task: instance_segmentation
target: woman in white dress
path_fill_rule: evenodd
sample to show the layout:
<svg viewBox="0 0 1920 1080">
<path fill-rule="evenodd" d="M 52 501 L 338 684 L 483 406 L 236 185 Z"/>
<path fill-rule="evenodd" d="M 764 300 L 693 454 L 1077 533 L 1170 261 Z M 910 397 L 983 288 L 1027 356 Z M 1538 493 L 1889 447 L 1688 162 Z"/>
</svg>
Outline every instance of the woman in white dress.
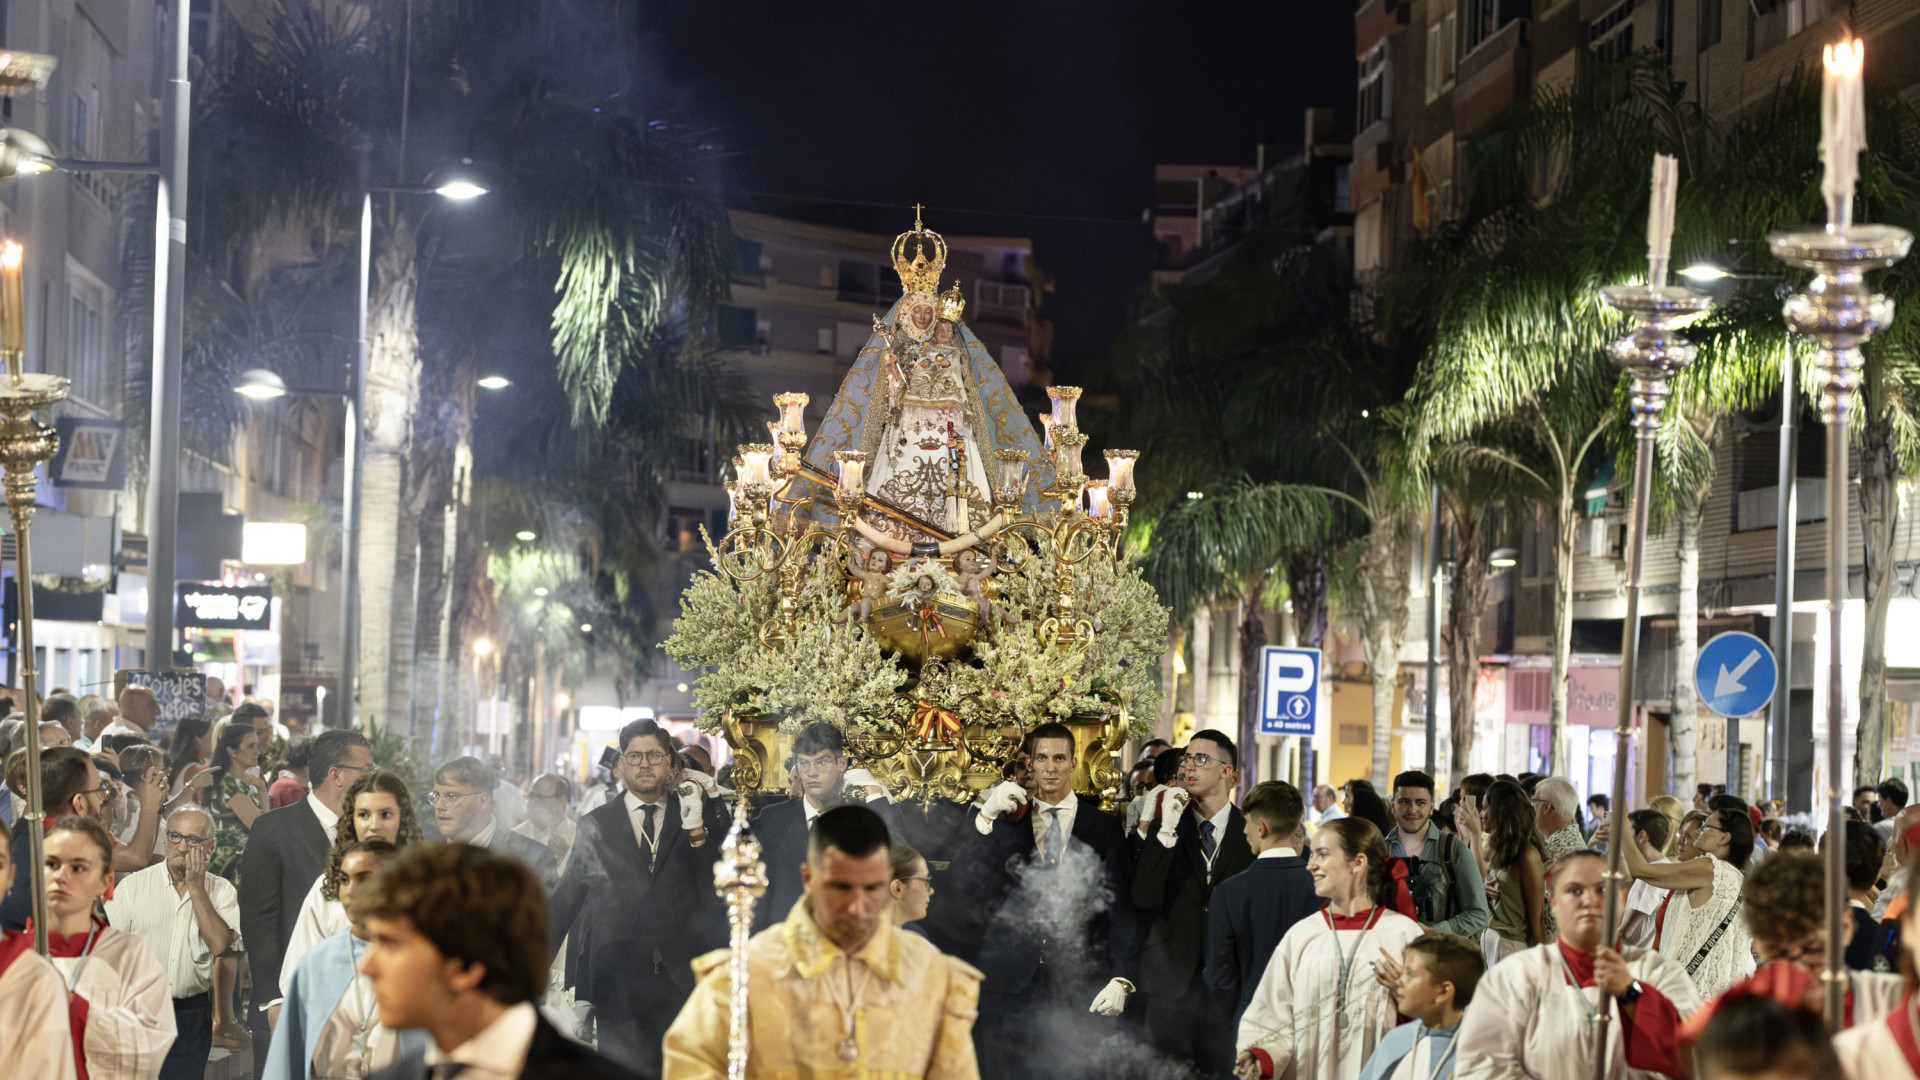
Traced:
<svg viewBox="0 0 1920 1080">
<path fill-rule="evenodd" d="M 1621 848 L 1631 877 L 1674 892 L 1660 930 L 1659 951 L 1683 965 L 1703 998 L 1713 999 L 1734 982 L 1754 973 L 1751 933 L 1740 911 L 1744 875 L 1738 867 L 1745 866 L 1754 846 L 1750 817 L 1730 809 L 1708 812 L 1694 845 L 1701 857 L 1677 863 L 1651 864 L 1635 843 L 1624 843 Z"/>
<path fill-rule="evenodd" d="M 345 852 L 358 842 L 379 839 L 403 848 L 424 838 L 408 785 L 398 774 L 380 770 L 355 782 L 344 795 L 327 870 L 315 881 L 303 903 L 288 944 L 280 970 L 280 996 L 285 996 L 300 958 L 315 945 L 348 929 L 350 925 L 338 892 L 345 876 L 342 865 Z"/>
<path fill-rule="evenodd" d="M 1317 894 L 1329 902 L 1319 913 L 1293 924 L 1276 949 L 1240 1023 L 1236 1045 L 1240 1052 L 1234 1071 L 1243 1080 L 1310 1078 L 1314 1080 L 1354 1080 L 1381 1039 L 1399 1022 L 1394 999 L 1374 973 L 1383 959 L 1398 967 L 1407 944 L 1424 934 L 1419 923 L 1396 909 L 1403 888 L 1404 864 L 1389 868 L 1385 842 L 1377 827 L 1362 818 L 1349 817 L 1324 824 L 1313 836 L 1308 868 Z"/>
<path fill-rule="evenodd" d="M 89 818 L 67 817 L 45 835 L 46 880 L 49 917 L 49 957 L 69 993 L 69 1017 L 78 1074 L 91 1080 L 150 1080 L 157 1075 L 177 1032 L 165 970 L 144 941 L 111 928 L 94 914 L 97 904 L 111 890 L 113 841 L 101 825 Z"/>
</svg>

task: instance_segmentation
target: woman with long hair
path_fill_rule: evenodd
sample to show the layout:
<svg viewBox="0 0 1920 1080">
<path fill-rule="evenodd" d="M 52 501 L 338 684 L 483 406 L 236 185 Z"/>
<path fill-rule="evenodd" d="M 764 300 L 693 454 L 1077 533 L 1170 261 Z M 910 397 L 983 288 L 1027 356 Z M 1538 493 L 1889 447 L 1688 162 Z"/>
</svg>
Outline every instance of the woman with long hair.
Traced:
<svg viewBox="0 0 1920 1080">
<path fill-rule="evenodd" d="M 1486 791 L 1485 846 L 1491 874 L 1488 881 L 1498 886 L 1491 907 L 1491 921 L 1480 942 L 1489 968 L 1508 955 L 1545 942 L 1544 900 L 1545 890 L 1545 845 L 1537 827 L 1530 799 L 1518 785 L 1501 781 Z"/>
<path fill-rule="evenodd" d="M 203 769 L 207 767 L 213 750 L 212 723 L 200 717 L 184 717 L 179 720 L 171 738 L 168 755 L 168 790 L 170 794 L 177 794 L 183 791 L 188 783 Z"/>
<path fill-rule="evenodd" d="M 1309 1078 L 1316 1080 L 1355 1080 L 1375 1046 L 1398 1022 L 1394 998 L 1374 972 L 1383 959 L 1398 966 L 1408 944 L 1422 935 L 1423 929 L 1410 915 L 1411 899 L 1405 895 L 1405 865 L 1397 859 L 1389 865 L 1384 837 L 1370 821 L 1352 815 L 1323 825 L 1314 833 L 1308 866 L 1316 894 L 1328 901 L 1318 914 L 1294 923 L 1278 945 L 1239 1025 L 1235 1073 L 1243 1080 Z"/>
<path fill-rule="evenodd" d="M 252 824 L 268 805 L 265 783 L 255 770 L 259 762 L 260 750 L 258 738 L 249 726 L 228 725 L 218 737 L 211 763 L 188 783 L 202 792 L 203 804 L 212 816 L 215 824 L 216 846 L 208 871 L 239 886 L 240 863 Z"/>
<path fill-rule="evenodd" d="M 1660 812 L 1669 819 L 1670 825 L 1668 840 L 1664 853 L 1667 858 L 1672 859 L 1676 857 L 1681 829 L 1687 814 L 1686 806 L 1678 799 L 1670 795 L 1662 794 L 1651 797 L 1648 801 L 1648 807 Z"/>
<path fill-rule="evenodd" d="M 1349 816 L 1360 818 L 1373 824 L 1383 837 L 1391 834 L 1397 826 L 1385 800 L 1380 796 L 1370 781 L 1357 779 L 1349 782 Z"/>
<path fill-rule="evenodd" d="M 1751 934 L 1740 914 L 1740 894 L 1745 879 L 1742 871 L 1753 849 L 1752 824 L 1747 814 L 1731 810 L 1714 810 L 1707 812 L 1693 845 L 1702 857 L 1675 863 L 1652 864 L 1629 837 L 1620 844 L 1628 872 L 1635 879 L 1673 891 L 1660 931 L 1660 951 L 1683 965 L 1703 997 L 1710 999 L 1755 970 Z"/>
<path fill-rule="evenodd" d="M 44 837 L 50 959 L 68 989 L 76 1066 L 80 1075 L 95 1080 L 149 1080 L 156 1075 L 178 1033 L 165 969 L 144 941 L 108 926 L 95 912 L 113 887 L 113 840 L 93 819 L 74 816 L 60 819 Z"/>
<path fill-rule="evenodd" d="M 363 777 L 351 785 L 343 797 L 327 868 L 313 885 L 303 903 L 282 960 L 279 990 L 284 996 L 299 958 L 310 948 L 351 926 L 339 895 L 345 854 L 358 843 L 380 839 L 403 849 L 424 839 L 408 784 L 397 773 L 381 770 Z"/>
</svg>

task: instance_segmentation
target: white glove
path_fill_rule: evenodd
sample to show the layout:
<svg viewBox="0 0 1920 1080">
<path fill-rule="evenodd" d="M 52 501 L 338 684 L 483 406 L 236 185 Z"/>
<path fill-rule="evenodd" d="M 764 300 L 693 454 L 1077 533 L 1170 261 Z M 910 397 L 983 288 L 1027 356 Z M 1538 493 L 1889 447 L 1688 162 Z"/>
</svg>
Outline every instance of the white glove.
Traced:
<svg viewBox="0 0 1920 1080">
<path fill-rule="evenodd" d="M 1126 998 L 1134 989 L 1133 985 L 1126 979 L 1115 977 L 1098 994 L 1087 1011 L 1100 1015 L 1112 1017 L 1121 1015 L 1124 1010 Z"/>
<path fill-rule="evenodd" d="M 974 822 L 977 831 L 983 836 L 991 833 L 993 821 L 1027 803 L 1027 794 L 1024 788 L 1012 781 L 1003 781 L 988 790 Z"/>
<path fill-rule="evenodd" d="M 706 792 L 695 784 L 693 792 L 681 791 L 679 800 L 680 820 L 683 830 L 690 832 L 704 827 L 704 810 L 706 803 Z M 696 774 L 689 773 L 689 777 Z"/>
<path fill-rule="evenodd" d="M 1164 785 L 1154 787 L 1135 801 L 1139 808 L 1135 821 L 1139 834 L 1143 839 L 1148 835 L 1159 804 L 1160 797 L 1169 789 Z"/>
<path fill-rule="evenodd" d="M 885 786 L 867 769 L 850 769 L 843 776 L 843 790 L 853 793 L 863 801 L 870 804 L 876 802 L 891 803 L 890 796 Z"/>
<path fill-rule="evenodd" d="M 723 791 L 716 779 L 701 771 L 689 768 L 684 770 L 682 779 L 686 782 L 690 782 L 698 786 L 709 798 Z"/>
<path fill-rule="evenodd" d="M 1189 792 L 1181 787 L 1168 790 L 1161 803 L 1160 822 L 1157 838 L 1163 846 L 1170 849 L 1174 847 L 1177 840 L 1178 825 L 1189 803 L 1191 797 Z"/>
<path fill-rule="evenodd" d="M 1136 797 L 1129 801 L 1125 814 L 1125 822 L 1124 829 L 1129 832 L 1138 826 L 1148 797 L 1144 794 Z"/>
</svg>

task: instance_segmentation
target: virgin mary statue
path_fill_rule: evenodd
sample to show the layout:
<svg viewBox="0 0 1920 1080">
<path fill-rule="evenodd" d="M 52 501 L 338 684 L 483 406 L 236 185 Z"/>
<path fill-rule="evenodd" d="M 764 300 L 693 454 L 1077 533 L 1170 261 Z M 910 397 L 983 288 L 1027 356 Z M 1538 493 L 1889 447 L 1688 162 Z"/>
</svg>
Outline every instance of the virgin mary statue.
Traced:
<svg viewBox="0 0 1920 1080">
<path fill-rule="evenodd" d="M 1052 472 L 1035 431 L 996 362 L 961 320 L 965 302 L 957 282 L 944 294 L 937 293 L 948 250 L 941 236 L 923 227 L 917 214 L 915 228 L 896 237 L 891 254 L 905 294 L 880 321 L 841 385 L 805 455 L 807 463 L 831 476 L 833 452 L 856 449 L 867 453 L 866 490 L 870 496 L 952 536 L 978 529 L 992 514 L 991 493 L 1001 477 L 996 450 L 1015 449 L 1028 452 L 1028 487 L 1022 500 L 1032 505 L 1036 488 L 1050 484 Z M 941 539 L 894 516 L 868 513 L 864 518 L 877 529 L 909 543 Z"/>
</svg>

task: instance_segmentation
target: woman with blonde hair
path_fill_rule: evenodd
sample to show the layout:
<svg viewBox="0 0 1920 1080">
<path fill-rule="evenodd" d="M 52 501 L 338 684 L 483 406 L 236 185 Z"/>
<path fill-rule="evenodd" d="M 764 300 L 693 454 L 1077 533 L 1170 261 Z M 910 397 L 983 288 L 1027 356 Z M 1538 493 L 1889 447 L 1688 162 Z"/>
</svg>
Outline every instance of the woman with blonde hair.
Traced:
<svg viewBox="0 0 1920 1080">
<path fill-rule="evenodd" d="M 1664 794 L 1654 796 L 1648 800 L 1648 807 L 1658 811 L 1668 818 L 1671 824 L 1664 852 L 1665 856 L 1671 859 L 1675 856 L 1682 825 L 1687 813 L 1685 805 L 1676 797 Z"/>
</svg>

